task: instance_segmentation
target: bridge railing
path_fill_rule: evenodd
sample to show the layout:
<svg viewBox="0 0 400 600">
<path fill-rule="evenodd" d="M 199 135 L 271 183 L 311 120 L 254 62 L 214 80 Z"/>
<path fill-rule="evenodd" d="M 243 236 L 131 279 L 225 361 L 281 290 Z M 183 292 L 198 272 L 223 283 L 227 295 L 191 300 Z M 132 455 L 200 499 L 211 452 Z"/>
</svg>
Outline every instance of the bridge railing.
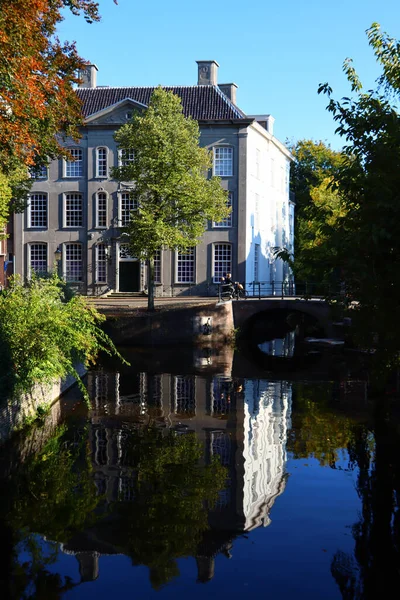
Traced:
<svg viewBox="0 0 400 600">
<path fill-rule="evenodd" d="M 326 286 L 320 283 L 310 282 L 276 281 L 255 281 L 243 284 L 245 290 L 246 298 L 258 299 L 269 298 L 297 297 L 310 299 L 313 298 L 319 299 L 336 297 L 341 295 L 341 291 L 329 286 Z M 220 284 L 218 287 L 218 294 L 219 300 L 223 300 L 222 287 Z"/>
</svg>

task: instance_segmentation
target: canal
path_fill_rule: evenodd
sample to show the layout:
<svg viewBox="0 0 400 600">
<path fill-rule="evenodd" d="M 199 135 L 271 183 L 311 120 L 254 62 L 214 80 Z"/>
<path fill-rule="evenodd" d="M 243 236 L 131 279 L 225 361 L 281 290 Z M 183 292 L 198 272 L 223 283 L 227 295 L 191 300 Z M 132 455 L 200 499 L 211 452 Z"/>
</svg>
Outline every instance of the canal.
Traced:
<svg viewBox="0 0 400 600">
<path fill-rule="evenodd" d="M 2 559 L 0 566 L 2 599 L 103 599 L 257 597 L 276 599 L 340 599 L 392 597 L 399 584 L 400 492 L 399 428 L 385 397 L 381 402 L 368 398 L 366 377 L 346 365 L 337 350 L 309 352 L 309 360 L 286 370 L 280 359 L 293 359 L 293 340 L 289 337 L 260 345 L 252 355 L 226 348 L 148 350 L 120 349 L 131 364 L 128 368 L 106 359 L 85 378 L 91 400 L 90 409 L 82 402 L 76 388 L 64 395 L 41 424 L 19 434 L 2 449 L 0 462 Z"/>
</svg>

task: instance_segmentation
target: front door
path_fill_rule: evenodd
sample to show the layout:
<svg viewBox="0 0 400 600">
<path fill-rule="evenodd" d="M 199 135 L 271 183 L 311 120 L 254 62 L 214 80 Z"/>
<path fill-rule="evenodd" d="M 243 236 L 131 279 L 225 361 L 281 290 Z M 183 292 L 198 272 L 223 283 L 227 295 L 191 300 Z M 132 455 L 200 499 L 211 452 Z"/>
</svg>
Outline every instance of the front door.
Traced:
<svg viewBox="0 0 400 600">
<path fill-rule="evenodd" d="M 140 292 L 140 261 L 127 261 L 125 262 L 119 262 L 119 292 Z"/>
</svg>

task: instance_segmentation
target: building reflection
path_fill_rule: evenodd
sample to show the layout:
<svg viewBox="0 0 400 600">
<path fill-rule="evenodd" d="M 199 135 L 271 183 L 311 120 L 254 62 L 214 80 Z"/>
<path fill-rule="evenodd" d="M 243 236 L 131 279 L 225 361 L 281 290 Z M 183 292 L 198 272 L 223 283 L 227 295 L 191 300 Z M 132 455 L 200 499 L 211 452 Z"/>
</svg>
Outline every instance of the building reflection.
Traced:
<svg viewBox="0 0 400 600">
<path fill-rule="evenodd" d="M 225 373 L 217 376 L 138 373 L 121 374 L 95 370 L 88 375 L 89 394 L 92 400 L 89 435 L 94 478 L 98 494 L 108 503 L 133 501 L 136 475 L 131 470 L 127 442 L 132 429 L 151 423 L 159 428 L 183 434 L 194 432 L 204 447 L 203 463 L 208 465 L 216 455 L 228 473 L 225 489 L 220 492 L 217 503 L 208 512 L 209 529 L 204 533 L 196 554 L 199 582 L 209 581 L 214 575 L 216 555 L 222 554 L 229 558 L 233 555 L 235 538 L 261 526 L 267 527 L 271 521 L 270 513 L 275 500 L 285 489 L 286 444 L 291 414 L 292 390 L 289 382 L 246 379 L 236 380 Z M 101 537 L 96 537 L 96 543 L 90 544 L 87 539 L 81 548 L 75 539 L 64 545 L 63 550 L 76 555 L 79 561 L 81 577 L 87 580 L 98 575 L 98 561 L 101 554 L 118 552 L 110 549 L 110 543 L 102 543 Z"/>
</svg>

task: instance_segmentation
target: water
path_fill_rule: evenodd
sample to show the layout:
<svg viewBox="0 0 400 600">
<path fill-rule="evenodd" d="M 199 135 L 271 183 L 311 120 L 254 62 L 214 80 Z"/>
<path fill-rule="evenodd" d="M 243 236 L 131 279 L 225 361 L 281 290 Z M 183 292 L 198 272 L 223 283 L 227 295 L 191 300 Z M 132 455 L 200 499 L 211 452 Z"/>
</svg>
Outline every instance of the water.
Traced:
<svg viewBox="0 0 400 600">
<path fill-rule="evenodd" d="M 338 599 L 388 597 L 399 583 L 398 547 L 400 526 L 398 507 L 400 479 L 397 424 L 385 414 L 372 414 L 365 381 L 348 376 L 327 377 L 324 360 L 305 377 L 303 372 L 277 374 L 252 370 L 246 356 L 207 349 L 185 353 L 125 352 L 133 365 L 128 368 L 109 363 L 88 375 L 87 383 L 93 405 L 89 411 L 74 389 L 62 399 L 40 429 L 22 434 L 3 450 L 0 465 L 1 484 L 0 527 L 4 558 L 0 567 L 3 597 L 53 599 L 204 598 L 258 596 L 271 598 Z M 275 343 L 274 355 L 291 356 L 284 346 Z"/>
</svg>

